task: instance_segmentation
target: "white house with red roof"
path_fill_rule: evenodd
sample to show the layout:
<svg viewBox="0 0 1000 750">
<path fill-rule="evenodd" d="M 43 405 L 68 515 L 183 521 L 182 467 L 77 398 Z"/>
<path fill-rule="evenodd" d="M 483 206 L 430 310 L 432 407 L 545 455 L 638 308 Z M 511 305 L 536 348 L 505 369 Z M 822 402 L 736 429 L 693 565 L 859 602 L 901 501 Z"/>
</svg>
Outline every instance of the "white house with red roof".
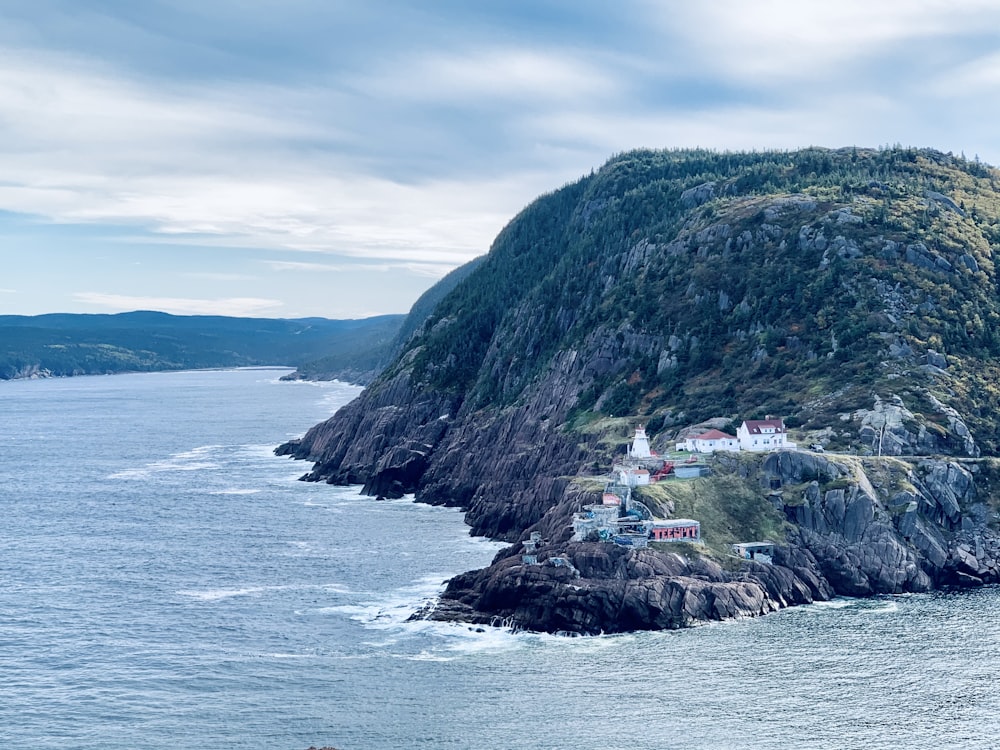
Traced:
<svg viewBox="0 0 1000 750">
<path fill-rule="evenodd" d="M 796 444 L 787 440 L 787 432 L 782 419 L 769 417 L 763 420 L 745 420 L 737 431 L 740 450 L 749 451 L 768 451 L 782 449 L 796 449 Z"/>
<path fill-rule="evenodd" d="M 740 447 L 738 438 L 716 429 L 712 429 L 708 431 L 676 443 L 676 449 L 701 453 L 712 453 L 716 451 L 739 451 Z"/>
</svg>

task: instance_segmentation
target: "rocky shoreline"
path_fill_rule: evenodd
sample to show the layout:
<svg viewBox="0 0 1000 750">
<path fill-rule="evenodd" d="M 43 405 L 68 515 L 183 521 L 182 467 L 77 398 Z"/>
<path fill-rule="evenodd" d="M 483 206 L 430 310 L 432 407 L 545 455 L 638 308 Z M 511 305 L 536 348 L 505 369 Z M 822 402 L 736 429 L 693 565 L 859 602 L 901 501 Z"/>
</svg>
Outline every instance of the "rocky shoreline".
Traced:
<svg viewBox="0 0 1000 750">
<path fill-rule="evenodd" d="M 705 557 L 688 557 L 662 549 L 630 550 L 603 543 L 553 543 L 538 550 L 539 565 L 522 565 L 518 545 L 502 551 L 491 566 L 452 578 L 438 602 L 415 616 L 438 620 L 507 625 L 537 631 L 589 634 L 681 628 L 709 621 L 764 615 L 779 609 L 843 596 L 862 597 L 999 583 L 1000 538 L 989 524 L 997 515 L 987 503 L 978 500 L 973 471 L 953 461 L 921 460 L 909 471 L 904 462 L 868 462 L 882 469 L 874 479 L 882 484 L 891 472 L 906 472 L 904 482 L 914 486 L 885 497 L 866 473 L 858 477 L 858 462 L 852 458 L 845 462 L 805 453 L 783 452 L 762 457 L 760 476 L 754 477 L 790 520 L 786 542 L 776 546 L 773 563 L 731 560 L 728 567 Z M 821 481 L 847 485 L 821 491 Z M 789 490 L 770 490 L 779 480 Z M 725 471 L 725 458 L 716 467 Z"/>
<path fill-rule="evenodd" d="M 772 563 L 704 555 L 704 551 L 688 545 L 660 545 L 655 549 L 629 549 L 598 542 L 570 542 L 571 514 L 590 499 L 571 478 L 539 477 L 529 486 L 543 489 L 544 512 L 520 508 L 522 522 L 516 536 L 495 533 L 499 526 L 482 523 L 472 503 L 465 503 L 474 532 L 512 541 L 487 568 L 466 572 L 450 580 L 440 598 L 413 617 L 554 633 L 591 634 L 682 628 L 710 621 L 765 615 L 783 608 L 844 596 L 861 597 L 1000 583 L 1000 536 L 996 533 L 997 511 L 989 502 L 996 467 L 990 459 L 866 458 L 783 451 L 746 457 L 720 454 L 711 459 L 714 476 L 695 480 L 707 486 L 723 477 L 737 478 L 762 497 L 785 519 L 785 537 L 777 541 Z M 367 494 L 378 494 L 378 489 L 402 490 L 423 484 L 427 458 L 411 448 L 409 458 L 394 450 L 379 464 L 396 470 L 367 476 L 349 471 L 324 478 L 320 464 L 303 479 L 364 482 Z M 522 562 L 522 543 L 534 530 L 549 540 L 537 549 L 537 565 Z M 293 455 L 303 444 L 297 441 L 278 448 L 280 454 Z M 417 490 L 420 502 L 435 502 L 438 496 Z M 508 505 L 505 518 L 518 511 Z"/>
<path fill-rule="evenodd" d="M 524 630 L 583 635 L 683 628 L 710 621 L 763 615 L 790 606 L 828 600 L 837 595 L 826 581 L 812 570 L 815 562 L 803 551 L 782 547 L 775 564 L 747 561 L 736 571 L 727 571 L 712 560 L 649 549 L 631 550 L 609 544 L 587 542 L 541 548 L 541 559 L 550 560 L 557 556 L 570 564 L 526 566 L 509 550 L 489 567 L 460 575 L 450 580 L 444 593 L 434 604 L 415 614 L 413 618 L 507 626 Z"/>
</svg>

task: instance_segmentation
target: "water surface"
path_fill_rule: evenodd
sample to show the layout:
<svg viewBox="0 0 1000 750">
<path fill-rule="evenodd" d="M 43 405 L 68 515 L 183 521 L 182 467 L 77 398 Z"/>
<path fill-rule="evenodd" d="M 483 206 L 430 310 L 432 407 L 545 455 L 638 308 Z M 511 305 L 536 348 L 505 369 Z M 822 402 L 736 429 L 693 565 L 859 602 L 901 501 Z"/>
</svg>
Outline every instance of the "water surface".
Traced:
<svg viewBox="0 0 1000 750">
<path fill-rule="evenodd" d="M 342 384 L 281 383 L 275 370 L 239 370 L 0 382 L 0 748 L 304 748 L 326 744 L 342 748 L 1000 748 L 1000 593 L 996 589 L 832 603 L 678 632 L 571 639 L 405 620 L 451 574 L 487 564 L 500 545 L 470 537 L 458 511 L 400 501 L 376 502 L 353 489 L 297 482 L 308 466 L 272 455 L 274 445 L 301 433 L 359 392 Z"/>
</svg>

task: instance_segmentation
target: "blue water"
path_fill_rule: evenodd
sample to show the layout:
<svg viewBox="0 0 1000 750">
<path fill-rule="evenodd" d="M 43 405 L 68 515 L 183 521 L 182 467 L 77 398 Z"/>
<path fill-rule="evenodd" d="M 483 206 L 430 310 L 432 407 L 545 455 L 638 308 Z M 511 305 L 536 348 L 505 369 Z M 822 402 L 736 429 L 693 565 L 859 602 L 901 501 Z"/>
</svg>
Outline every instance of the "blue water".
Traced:
<svg viewBox="0 0 1000 750">
<path fill-rule="evenodd" d="M 400 501 L 376 502 L 350 489 L 296 482 L 308 466 L 271 455 L 272 446 L 300 433 L 355 395 L 358 389 L 339 384 L 280 383 L 278 371 L 244 370 L 115 376 L 0 383 L 0 748 L 304 748 L 329 744 L 341 748 L 1000 748 L 1000 591 L 991 588 L 967 593 L 837 602 L 679 632 L 573 639 L 405 621 L 451 574 L 488 563 L 499 545 L 469 536 L 458 511 Z"/>
</svg>

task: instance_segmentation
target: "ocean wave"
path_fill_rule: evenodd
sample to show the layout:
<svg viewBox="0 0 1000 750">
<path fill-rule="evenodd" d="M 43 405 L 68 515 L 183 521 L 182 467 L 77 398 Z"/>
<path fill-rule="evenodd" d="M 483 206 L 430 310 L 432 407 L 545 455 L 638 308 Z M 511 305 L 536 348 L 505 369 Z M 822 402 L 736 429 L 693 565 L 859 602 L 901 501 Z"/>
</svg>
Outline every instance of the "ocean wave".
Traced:
<svg viewBox="0 0 1000 750">
<path fill-rule="evenodd" d="M 265 587 L 246 587 L 248 588 L 234 589 L 188 590 L 181 590 L 176 592 L 179 596 L 184 596 L 206 602 L 217 601 L 240 596 L 251 596 L 259 594 L 268 589 Z"/>
<path fill-rule="evenodd" d="M 858 600 L 839 597 L 829 601 L 818 601 L 809 606 L 821 609 L 840 609 L 858 605 Z"/>
<path fill-rule="evenodd" d="M 215 470 L 221 468 L 221 464 L 216 460 L 211 460 L 209 456 L 225 447 L 220 445 L 207 445 L 174 454 L 168 458 L 150 462 L 142 466 L 119 471 L 108 476 L 109 479 L 148 479 L 152 474 L 171 472 L 184 472 L 206 470 Z"/>
<path fill-rule="evenodd" d="M 401 655 L 396 657 L 411 661 L 438 662 L 447 662 L 454 661 L 456 657 L 449 657 L 438 654 L 425 651 L 423 651 L 417 654 L 403 656 Z"/>
<path fill-rule="evenodd" d="M 275 586 L 249 586 L 240 588 L 195 590 L 189 589 L 176 591 L 177 595 L 191 598 L 200 601 L 208 602 L 221 601 L 227 599 L 244 596 L 258 596 L 265 593 L 298 590 L 319 590 L 332 594 L 347 594 L 352 593 L 348 587 L 335 583 L 328 583 L 324 584 L 285 585 Z"/>
</svg>

